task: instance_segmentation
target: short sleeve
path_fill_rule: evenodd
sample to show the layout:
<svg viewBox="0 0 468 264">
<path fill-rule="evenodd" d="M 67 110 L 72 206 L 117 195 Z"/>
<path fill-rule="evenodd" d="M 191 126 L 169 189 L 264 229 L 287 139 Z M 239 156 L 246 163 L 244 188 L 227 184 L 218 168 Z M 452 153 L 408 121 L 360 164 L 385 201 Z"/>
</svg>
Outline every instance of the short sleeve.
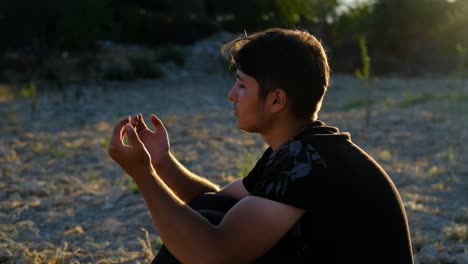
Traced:
<svg viewBox="0 0 468 264">
<path fill-rule="evenodd" d="M 306 210 L 312 209 L 317 202 L 318 184 L 318 178 L 323 175 L 323 171 L 326 167 L 324 162 L 317 151 L 309 144 L 296 140 L 288 143 L 284 145 L 271 154 L 260 175 L 257 183 L 250 192 L 251 195 L 257 196 L 286 204 Z"/>
<path fill-rule="evenodd" d="M 243 178 L 243 184 L 246 189 L 249 193 L 251 192 L 258 181 L 260 177 L 263 170 L 264 166 L 270 155 L 272 151 L 271 148 L 268 148 L 257 162 L 254 167 L 249 173 L 246 177 Z"/>
</svg>

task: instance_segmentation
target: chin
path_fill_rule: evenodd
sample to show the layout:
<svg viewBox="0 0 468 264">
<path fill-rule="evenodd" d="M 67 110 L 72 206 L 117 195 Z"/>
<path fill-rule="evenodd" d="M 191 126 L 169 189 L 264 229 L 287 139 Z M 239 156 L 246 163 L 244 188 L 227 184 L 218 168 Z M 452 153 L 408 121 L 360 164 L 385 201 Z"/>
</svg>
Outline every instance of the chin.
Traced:
<svg viewBox="0 0 468 264">
<path fill-rule="evenodd" d="M 243 125 L 239 123 L 238 124 L 238 128 L 243 131 L 245 132 L 252 133 L 257 133 L 258 131 L 256 127 L 252 126 Z"/>
</svg>

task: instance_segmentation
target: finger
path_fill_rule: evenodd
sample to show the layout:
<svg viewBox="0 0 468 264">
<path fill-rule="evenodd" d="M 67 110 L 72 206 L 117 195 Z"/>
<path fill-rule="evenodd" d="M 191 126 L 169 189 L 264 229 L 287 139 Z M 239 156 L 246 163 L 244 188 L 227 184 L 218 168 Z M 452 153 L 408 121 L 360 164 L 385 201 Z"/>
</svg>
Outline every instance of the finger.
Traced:
<svg viewBox="0 0 468 264">
<path fill-rule="evenodd" d="M 108 150 L 108 154 L 114 159 L 124 145 L 123 138 L 125 134 L 125 124 L 126 124 L 130 121 L 130 117 L 126 117 L 128 118 L 121 120 L 115 128 L 113 133 L 112 136 Z"/>
<path fill-rule="evenodd" d="M 126 124 L 125 126 L 125 130 L 127 135 L 129 145 L 130 145 L 133 147 L 141 147 L 143 144 L 140 140 L 134 128 L 130 124 Z"/>
<path fill-rule="evenodd" d="M 125 134 L 124 128 L 125 124 L 129 123 L 130 121 L 130 117 L 127 117 L 119 122 L 117 126 L 114 129 L 114 131 L 111 140 L 111 144 L 116 145 L 116 146 L 119 144 L 123 144 L 123 138 Z"/>
<path fill-rule="evenodd" d="M 125 125 L 131 122 L 131 118 L 129 115 L 126 119 L 122 120 L 124 122 L 120 131 L 120 139 L 123 144 L 124 142 L 124 138 L 126 133 L 125 129 Z"/>
<path fill-rule="evenodd" d="M 143 130 L 148 129 L 148 128 L 145 122 L 144 121 L 142 114 L 140 114 L 142 113 L 138 114 L 138 129 L 137 131 L 139 132 Z"/>
<path fill-rule="evenodd" d="M 136 115 L 132 117 L 131 123 L 133 127 L 137 128 L 138 124 L 138 115 Z"/>
<path fill-rule="evenodd" d="M 164 126 L 164 125 L 160 119 L 155 116 L 157 115 L 151 114 L 150 116 L 150 120 L 151 122 L 158 132 L 167 132 L 165 127 Z"/>
</svg>

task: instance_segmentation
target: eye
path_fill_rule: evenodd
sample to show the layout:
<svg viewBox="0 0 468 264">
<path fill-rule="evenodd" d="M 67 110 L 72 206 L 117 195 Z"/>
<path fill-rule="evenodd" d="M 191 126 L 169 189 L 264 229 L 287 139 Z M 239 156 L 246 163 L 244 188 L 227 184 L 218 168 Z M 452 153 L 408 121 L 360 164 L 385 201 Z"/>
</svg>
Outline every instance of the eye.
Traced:
<svg viewBox="0 0 468 264">
<path fill-rule="evenodd" d="M 246 86 L 244 84 L 240 83 L 238 85 L 239 88 L 246 88 Z"/>
</svg>

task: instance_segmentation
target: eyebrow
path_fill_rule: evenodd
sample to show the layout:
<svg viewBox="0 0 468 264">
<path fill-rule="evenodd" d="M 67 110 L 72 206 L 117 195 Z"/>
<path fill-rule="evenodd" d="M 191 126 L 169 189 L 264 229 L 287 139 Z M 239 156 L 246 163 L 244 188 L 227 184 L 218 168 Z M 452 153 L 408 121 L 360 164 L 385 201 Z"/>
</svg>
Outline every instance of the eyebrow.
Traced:
<svg viewBox="0 0 468 264">
<path fill-rule="evenodd" d="M 245 82 L 240 76 L 239 74 L 236 74 L 236 78 L 244 82 Z"/>
</svg>

